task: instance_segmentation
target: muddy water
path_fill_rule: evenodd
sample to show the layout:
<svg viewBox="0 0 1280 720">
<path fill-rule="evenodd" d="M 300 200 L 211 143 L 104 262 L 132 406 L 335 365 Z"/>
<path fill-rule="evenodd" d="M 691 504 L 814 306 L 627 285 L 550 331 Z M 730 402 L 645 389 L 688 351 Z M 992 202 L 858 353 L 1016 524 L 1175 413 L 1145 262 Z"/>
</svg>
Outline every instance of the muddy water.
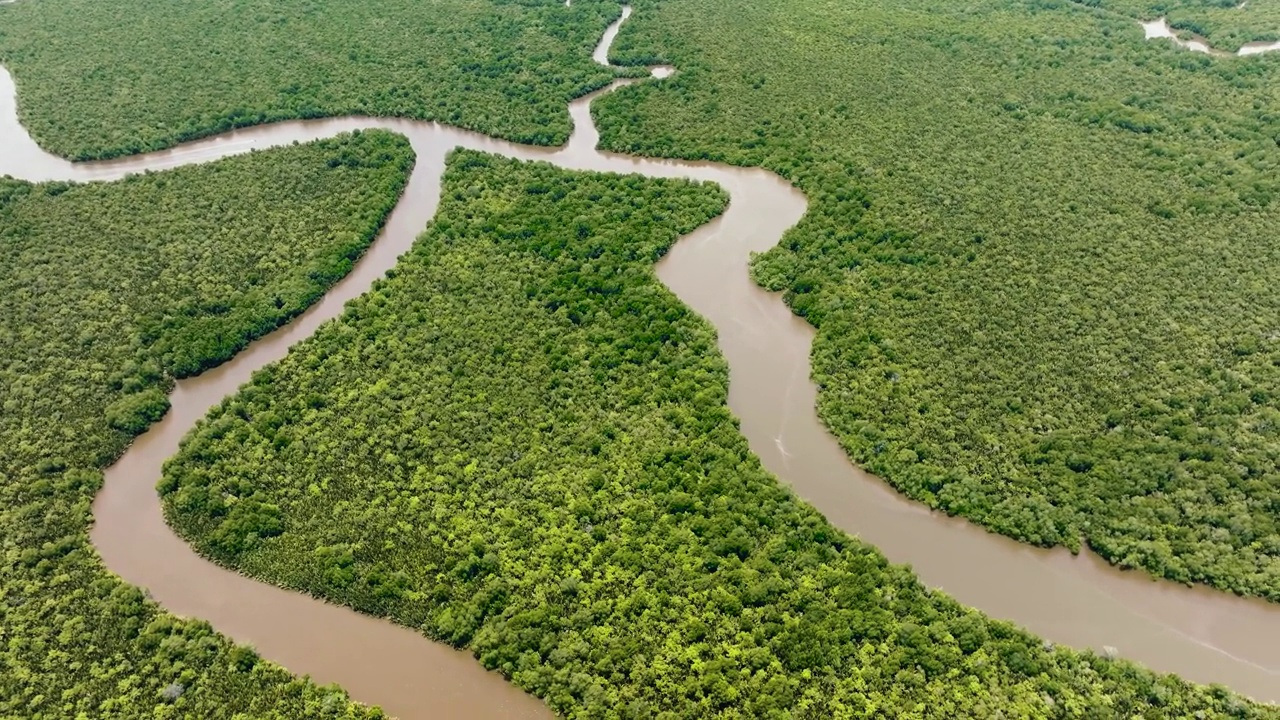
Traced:
<svg viewBox="0 0 1280 720">
<path fill-rule="evenodd" d="M 1206 39 L 1197 35 L 1191 35 L 1185 39 L 1176 34 L 1168 24 L 1166 18 L 1162 17 L 1155 20 L 1141 22 L 1146 39 L 1166 38 L 1170 39 L 1178 46 L 1194 51 L 1221 57 L 1232 55 L 1230 53 L 1213 48 Z M 1237 52 L 1236 56 L 1244 56 L 1255 55 L 1273 51 L 1280 50 L 1280 41 L 1259 41 L 1243 44 Z M 1240 4 L 1237 9 L 1243 9 L 1244 4 Z"/>
<path fill-rule="evenodd" d="M 728 212 L 681 240 L 656 268 L 667 287 L 714 325 L 731 372 L 730 403 L 748 440 L 766 466 L 840 527 L 881 548 L 895 562 L 911 563 L 924 581 L 998 618 L 1012 620 L 1055 642 L 1082 647 L 1116 646 L 1122 655 L 1199 682 L 1220 682 L 1261 700 L 1280 700 L 1280 606 L 1172 584 L 1116 570 L 1092 555 L 1033 549 L 908 501 L 851 464 L 814 414 L 815 389 L 808 377 L 812 328 L 747 279 L 749 254 L 772 247 L 805 211 L 805 197 L 778 177 L 761 170 L 636 158 L 595 151 L 598 137 L 588 112 L 592 95 L 569 105 L 575 129 L 569 144 L 559 149 L 520 146 L 432 123 L 366 118 L 281 123 L 242 130 L 162 152 L 102 163 L 73 164 L 40 151 L 17 121 L 13 80 L 0 68 L 0 173 L 30 179 L 92 180 L 207 161 L 260 148 L 322 138 L 357 128 L 384 128 L 407 135 L 419 156 L 413 175 L 384 231 L 353 272 L 296 321 L 255 343 L 221 367 L 177 384 L 168 416 L 134 444 L 109 473 L 96 503 L 93 539 L 109 569 L 147 590 L 174 614 L 206 618 L 220 631 L 256 646 L 264 656 L 323 682 L 340 682 L 357 700 L 379 704 L 399 718 L 546 717 L 546 707 L 482 668 L 470 656 L 425 639 L 414 632 L 226 571 L 200 558 L 165 525 L 155 488 L 162 462 L 176 451 L 180 438 L 211 406 L 238 388 L 255 370 L 279 358 L 391 268 L 436 210 L 444 155 L 453 147 L 462 146 L 569 168 L 712 180 L 733 196 Z M 607 31 L 594 57 L 603 63 L 620 20 Z"/>
</svg>

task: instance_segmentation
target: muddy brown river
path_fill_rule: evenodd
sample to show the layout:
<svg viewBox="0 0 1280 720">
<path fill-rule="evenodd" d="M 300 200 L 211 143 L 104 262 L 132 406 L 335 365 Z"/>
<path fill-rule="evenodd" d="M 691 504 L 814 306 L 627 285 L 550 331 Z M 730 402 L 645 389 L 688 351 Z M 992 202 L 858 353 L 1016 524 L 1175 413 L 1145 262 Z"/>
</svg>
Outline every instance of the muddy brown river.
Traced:
<svg viewBox="0 0 1280 720">
<path fill-rule="evenodd" d="M 575 132 L 562 149 L 522 146 L 434 123 L 365 117 L 281 123 L 240 130 L 165 151 L 106 162 L 74 164 L 41 151 L 17 120 L 14 80 L 0 67 L 0 173 L 30 180 L 110 180 L 146 170 L 160 170 L 364 128 L 385 128 L 409 137 L 418 156 L 411 180 L 380 236 L 352 272 L 308 311 L 283 328 L 255 342 L 226 364 L 175 386 L 171 411 L 107 471 L 106 484 L 95 502 L 92 538 L 108 569 L 144 588 L 171 613 L 208 620 L 215 628 L 296 673 L 343 685 L 358 701 L 379 705 L 398 718 L 549 718 L 546 706 L 480 666 L 470 655 L 432 641 L 411 630 L 236 574 L 200 558 L 166 526 L 155 488 L 163 462 L 176 452 L 180 439 L 210 408 L 333 316 L 396 263 L 436 211 L 445 154 L 458 146 L 575 169 L 711 180 L 730 192 L 732 201 L 725 214 L 682 239 L 657 266 L 657 274 L 670 290 L 714 325 L 730 368 L 730 405 L 742 422 L 742 430 L 766 467 L 841 528 L 880 548 L 892 561 L 911 564 L 923 581 L 994 617 L 1011 620 L 1052 641 L 1078 647 L 1116 647 L 1120 655 L 1199 682 L 1218 682 L 1261 700 L 1280 701 L 1280 606 L 1150 579 L 1146 575 L 1116 570 L 1092 554 L 1032 548 L 911 502 L 852 464 L 815 415 L 816 389 L 809 379 L 809 354 L 814 331 L 773 295 L 752 284 L 746 272 L 750 254 L 771 248 L 807 209 L 803 194 L 766 170 L 646 159 L 600 152 L 589 109 L 592 98 L 636 81 L 622 81 L 569 105 Z M 601 63 L 629 9 L 605 33 L 594 56 Z M 655 68 L 655 78 L 670 76 L 672 68 Z"/>
</svg>

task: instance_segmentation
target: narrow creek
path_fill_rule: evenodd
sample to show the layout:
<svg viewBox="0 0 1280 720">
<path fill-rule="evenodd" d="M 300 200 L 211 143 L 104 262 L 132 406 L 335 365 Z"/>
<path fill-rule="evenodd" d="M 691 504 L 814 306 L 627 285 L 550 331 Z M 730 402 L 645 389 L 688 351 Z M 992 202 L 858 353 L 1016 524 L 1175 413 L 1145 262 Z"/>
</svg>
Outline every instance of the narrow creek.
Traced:
<svg viewBox="0 0 1280 720">
<path fill-rule="evenodd" d="M 1169 38 L 1177 45 L 1195 52 L 1199 52 L 1219 57 L 1230 57 L 1232 53 L 1213 48 L 1205 38 L 1192 34 L 1188 38 L 1184 38 L 1175 33 L 1164 16 L 1151 21 L 1141 21 L 1146 39 Z M 1255 55 L 1280 50 L 1280 41 L 1255 41 L 1243 44 L 1234 55 L 1239 56 Z M 1246 6 L 1243 3 L 1236 8 L 1242 9 Z"/>
<path fill-rule="evenodd" d="M 470 656 L 407 629 L 228 571 L 198 556 L 166 526 L 155 489 L 163 462 L 176 452 L 180 439 L 212 406 L 238 389 L 255 370 L 275 361 L 383 275 L 410 246 L 437 209 L 445 154 L 460 146 L 527 160 L 545 160 L 563 168 L 709 180 L 720 184 L 733 198 L 726 213 L 682 239 L 656 267 L 658 276 L 678 297 L 713 324 L 730 367 L 730 405 L 762 463 L 839 527 L 879 547 L 892 561 L 911 564 L 925 582 L 995 617 L 1011 620 L 1052 641 L 1078 647 L 1117 647 L 1121 655 L 1198 682 L 1219 682 L 1261 700 L 1280 701 L 1280 606 L 1118 571 L 1093 554 L 1032 548 L 913 503 L 852 464 L 815 414 L 816 389 L 808 377 L 813 328 L 748 279 L 749 255 L 770 248 L 806 212 L 805 196 L 779 177 L 761 169 L 637 158 L 599 151 L 589 108 L 593 98 L 639 80 L 624 80 L 569 104 L 575 132 L 561 149 L 523 146 L 429 122 L 357 117 L 279 123 L 240 130 L 158 152 L 108 162 L 72 163 L 40 150 L 18 121 L 14 80 L 0 67 L 0 173 L 28 180 L 114 180 L 131 173 L 176 167 L 364 128 L 384 128 L 407 136 L 418 155 L 412 177 L 381 234 L 353 271 L 308 311 L 215 369 L 176 384 L 169 415 L 134 443 L 112 468 L 94 505 L 93 541 L 110 571 L 143 588 L 173 614 L 207 619 L 215 628 L 296 673 L 341 684 L 359 701 L 379 705 L 398 718 L 549 718 L 547 707 L 483 668 Z M 629 9 L 606 30 L 593 57 L 601 64 Z M 661 66 L 652 73 L 660 79 L 675 71 Z"/>
</svg>

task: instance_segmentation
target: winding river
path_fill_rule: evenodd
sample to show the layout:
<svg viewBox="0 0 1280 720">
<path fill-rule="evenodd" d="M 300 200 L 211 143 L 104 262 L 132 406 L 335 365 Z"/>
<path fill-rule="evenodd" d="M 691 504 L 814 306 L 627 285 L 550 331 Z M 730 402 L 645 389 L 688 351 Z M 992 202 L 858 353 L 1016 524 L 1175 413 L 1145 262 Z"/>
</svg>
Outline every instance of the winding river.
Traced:
<svg viewBox="0 0 1280 720">
<path fill-rule="evenodd" d="M 1205 38 L 1192 34 L 1185 39 L 1174 32 L 1167 22 L 1167 18 L 1161 17 L 1154 20 L 1141 22 L 1146 39 L 1167 38 L 1172 40 L 1176 45 L 1193 51 L 1220 57 L 1229 57 L 1231 53 L 1213 48 Z M 1243 44 L 1234 55 L 1239 56 L 1255 55 L 1280 50 L 1280 41 L 1255 41 Z M 1243 3 L 1236 8 L 1243 9 L 1246 5 Z"/>
<path fill-rule="evenodd" d="M 1079 647 L 1115 646 L 1121 655 L 1199 682 L 1219 682 L 1258 699 L 1280 701 L 1280 607 L 1200 588 L 1190 588 L 1116 570 L 1092 554 L 1032 548 L 911 502 L 852 464 L 815 414 L 816 389 L 808 378 L 812 327 L 792 314 L 778 296 L 751 284 L 746 268 L 751 253 L 772 247 L 806 210 L 805 196 L 780 178 L 760 169 L 636 158 L 599 151 L 589 108 L 593 98 L 639 80 L 623 80 L 569 105 L 575 132 L 561 149 L 523 146 L 429 122 L 359 117 L 277 123 L 237 131 L 159 152 L 106 162 L 72 163 L 41 151 L 18 121 L 14 80 L 0 67 L 0 172 L 29 180 L 110 180 L 141 171 L 166 169 L 363 128 L 384 128 L 407 136 L 418 155 L 412 177 L 380 236 L 352 272 L 302 315 L 213 370 L 176 384 L 169 415 L 134 443 L 107 473 L 105 486 L 95 501 L 92 538 L 109 570 L 145 589 L 171 613 L 206 619 L 227 636 L 254 645 L 263 656 L 323 683 L 340 682 L 356 700 L 377 704 L 398 718 L 549 718 L 546 706 L 480 666 L 470 655 L 432 641 L 411 630 L 236 574 L 200 558 L 165 524 L 156 490 L 162 462 L 176 452 L 180 439 L 211 407 L 342 310 L 345 302 L 362 294 L 407 250 L 437 209 L 445 154 L 459 146 L 575 169 L 711 180 L 733 197 L 726 213 L 682 239 L 657 266 L 657 274 L 670 290 L 713 324 L 730 367 L 730 403 L 752 448 L 767 467 L 841 528 L 877 546 L 893 561 L 912 565 L 924 581 L 995 617 L 1012 620 L 1053 641 Z M 629 9 L 607 29 L 593 57 L 601 64 Z M 654 77 L 666 77 L 672 68 L 654 68 Z"/>
</svg>

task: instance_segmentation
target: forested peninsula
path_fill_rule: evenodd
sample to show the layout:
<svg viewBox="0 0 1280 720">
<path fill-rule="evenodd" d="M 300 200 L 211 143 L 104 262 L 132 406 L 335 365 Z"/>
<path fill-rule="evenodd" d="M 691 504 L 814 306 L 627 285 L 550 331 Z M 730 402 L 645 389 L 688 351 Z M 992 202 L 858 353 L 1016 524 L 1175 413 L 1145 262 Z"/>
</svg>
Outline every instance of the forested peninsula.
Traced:
<svg viewBox="0 0 1280 720">
<path fill-rule="evenodd" d="M 1062 717 L 1269 716 L 1266 708 L 1122 661 L 1060 648 L 925 589 L 909 571 L 832 527 L 760 468 L 726 407 L 727 373 L 710 328 L 659 285 L 651 266 L 677 238 L 720 212 L 725 196 L 715 187 L 626 176 L 575 173 L 459 150 L 450 158 L 437 217 L 390 277 L 212 412 L 167 466 L 160 488 L 171 524 L 204 554 L 247 573 L 396 621 L 465 648 L 567 717 Z"/>
<path fill-rule="evenodd" d="M 605 147 L 622 152 L 713 159 L 774 169 L 798 184 L 813 201 L 804 222 L 753 265 L 759 283 L 785 292 L 793 309 L 819 328 L 812 359 L 821 415 L 854 459 L 912 498 L 1032 544 L 1078 548 L 1085 542 L 1113 563 L 1177 580 L 1280 601 L 1280 375 L 1280 265 L 1277 261 L 1280 57 L 1219 58 L 1193 54 L 1165 42 L 1146 43 L 1134 18 L 1063 0 L 988 0 L 951 6 L 918 0 L 830 3 L 761 0 L 724 14 L 709 0 L 638 2 L 636 18 L 616 44 L 615 59 L 629 63 L 672 62 L 682 70 L 673 80 L 607 96 L 593 107 Z"/>
<path fill-rule="evenodd" d="M 172 380 L 225 360 L 246 344 L 300 312 L 349 269 L 374 236 L 401 193 L 414 159 L 407 141 L 386 132 L 367 132 L 109 183 L 29 183 L 0 177 L 0 487 L 0 718 L 140 717 L 371 718 L 382 714 L 349 704 L 341 690 L 314 686 L 228 642 L 202 621 L 177 619 L 105 570 L 88 538 L 91 502 L 102 482 L 101 469 L 168 408 L 167 390 Z"/>
</svg>

